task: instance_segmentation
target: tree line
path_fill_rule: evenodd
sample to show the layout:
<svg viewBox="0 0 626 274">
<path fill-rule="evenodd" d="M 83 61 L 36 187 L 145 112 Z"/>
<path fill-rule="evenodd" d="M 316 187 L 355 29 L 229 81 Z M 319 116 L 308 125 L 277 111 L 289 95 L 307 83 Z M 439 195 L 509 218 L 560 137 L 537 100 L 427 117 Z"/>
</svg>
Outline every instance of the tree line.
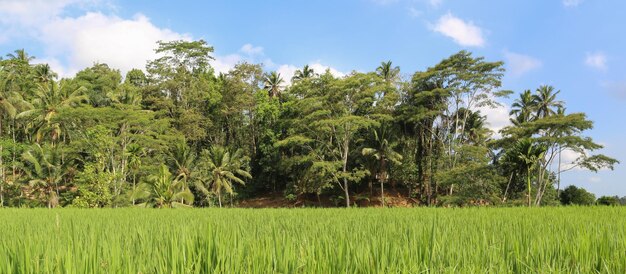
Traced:
<svg viewBox="0 0 626 274">
<path fill-rule="evenodd" d="M 32 64 L 33 57 L 23 50 L 17 50 L 0 60 L 0 206 L 33 207 L 39 206 L 106 207 L 138 206 L 161 207 L 226 206 L 246 198 L 267 195 L 279 195 L 291 200 L 313 197 L 321 203 L 324 198 L 337 205 L 355 206 L 364 200 L 385 206 L 387 189 L 403 193 L 419 205 L 518 205 L 535 206 L 557 204 L 569 193 L 561 191 L 561 174 L 571 169 L 612 169 L 618 160 L 593 152 L 603 147 L 583 133 L 594 126 L 584 113 L 568 113 L 555 87 L 543 86 L 517 94 L 500 88 L 505 71 L 502 62 L 491 62 L 465 51 L 458 52 L 427 69 L 405 77 L 391 61 L 383 62 L 372 72 L 354 72 L 341 77 L 306 66 L 296 71 L 292 79 L 284 79 L 279 73 L 263 71 L 262 65 L 242 62 L 226 73 L 217 74 L 211 65 L 213 48 L 204 41 L 159 41 L 155 50 L 159 57 L 148 62 L 145 70 L 132 69 L 123 78 L 120 71 L 99 62 L 80 71 L 72 78 L 60 79 L 48 64 Z M 491 131 L 480 109 L 499 107 L 499 97 L 516 96 L 510 115 L 511 124 L 498 132 Z M 560 157 L 566 149 L 580 155 L 574 163 L 563 164 Z"/>
</svg>

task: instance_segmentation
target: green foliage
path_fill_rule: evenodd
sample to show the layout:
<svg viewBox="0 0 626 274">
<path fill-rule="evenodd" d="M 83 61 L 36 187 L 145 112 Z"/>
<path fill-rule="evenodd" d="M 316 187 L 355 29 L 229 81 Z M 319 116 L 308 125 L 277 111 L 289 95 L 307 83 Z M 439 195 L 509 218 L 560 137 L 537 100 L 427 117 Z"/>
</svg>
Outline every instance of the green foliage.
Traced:
<svg viewBox="0 0 626 274">
<path fill-rule="evenodd" d="M 575 186 L 570 185 L 561 192 L 560 196 L 560 200 L 562 204 L 567 205 L 591 205 L 595 204 L 596 200 L 595 195 L 587 191 L 583 188 L 579 188 Z"/>
<path fill-rule="evenodd" d="M 0 61 L 0 206 L 41 206 L 116 207 L 136 205 L 161 207 L 222 205 L 226 198 L 233 207 L 239 200 L 262 196 L 284 196 L 307 199 L 315 195 L 320 205 L 331 200 L 349 207 L 379 200 L 384 207 L 396 199 L 385 197 L 385 192 L 408 194 L 407 200 L 419 205 L 516 205 L 524 199 L 527 205 L 553 205 L 558 198 L 561 174 L 575 168 L 596 171 L 614 168 L 619 160 L 594 152 L 603 147 L 584 134 L 594 126 L 584 113 L 567 113 L 555 87 L 545 86 L 523 92 L 511 105 L 511 125 L 495 135 L 488 127 L 486 117 L 479 109 L 499 106 L 498 97 L 508 96 L 512 91 L 500 90 L 505 69 L 502 62 L 492 62 L 466 51 L 457 52 L 424 71 L 413 72 L 411 79 L 403 79 L 400 68 L 391 61 L 384 61 L 370 72 L 354 72 L 338 77 L 329 70 L 316 72 L 308 64 L 296 71 L 289 84 L 278 72 L 264 71 L 263 65 L 241 62 L 227 72 L 215 73 L 213 49 L 206 41 L 158 41 L 156 59 L 149 61 L 144 71 L 132 68 L 124 77 L 118 69 L 99 63 L 80 70 L 75 77 L 61 79 L 47 64 L 30 64 L 34 57 L 23 50 L 16 50 Z M 556 162 L 565 151 L 579 155 L 574 162 L 561 164 Z"/>
<path fill-rule="evenodd" d="M 615 196 L 603 196 L 599 198 L 598 198 L 596 202 L 596 204 L 601 205 L 614 206 L 618 206 L 621 204 L 620 201 L 619 197 Z"/>
</svg>

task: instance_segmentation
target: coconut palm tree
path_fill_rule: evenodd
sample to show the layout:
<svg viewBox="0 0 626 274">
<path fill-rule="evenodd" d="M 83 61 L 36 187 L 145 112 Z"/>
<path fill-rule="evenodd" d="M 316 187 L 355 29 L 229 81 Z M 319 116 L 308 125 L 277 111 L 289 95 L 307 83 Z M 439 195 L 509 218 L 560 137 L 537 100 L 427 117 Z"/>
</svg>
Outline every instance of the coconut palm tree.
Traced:
<svg viewBox="0 0 626 274">
<path fill-rule="evenodd" d="M 305 65 L 302 70 L 299 69 L 295 71 L 294 76 L 293 74 L 292 81 L 294 82 L 298 81 L 315 77 L 316 74 L 315 73 L 313 69 L 308 66 L 310 65 Z"/>
<path fill-rule="evenodd" d="M 149 176 L 145 182 L 139 185 L 138 190 L 132 196 L 133 200 L 141 199 L 148 200 L 144 203 L 140 204 L 140 206 L 145 206 L 152 205 L 159 208 L 191 207 L 194 197 L 190 190 L 184 186 L 183 182 L 176 179 L 176 176 L 172 175 L 166 165 L 162 164 L 159 168 L 158 173 L 153 175 Z"/>
<path fill-rule="evenodd" d="M 554 87 L 550 86 L 543 85 L 536 90 L 536 94 L 532 96 L 533 103 L 535 107 L 536 115 L 539 118 L 544 118 L 556 114 L 558 109 L 563 107 L 563 102 L 556 100 L 556 97 L 560 91 L 555 91 Z"/>
<path fill-rule="evenodd" d="M 33 75 L 34 79 L 36 82 L 45 84 L 56 79 L 58 76 L 50 67 L 48 64 L 39 64 L 34 67 Z"/>
<path fill-rule="evenodd" d="M 534 119 L 534 112 L 536 107 L 533 98 L 533 96 L 530 90 L 526 90 L 522 93 L 521 93 L 519 98 L 514 101 L 512 105 L 512 109 L 509 114 L 516 117 L 510 120 L 513 124 L 518 125 L 522 123 L 528 122 Z"/>
<path fill-rule="evenodd" d="M 388 128 L 381 126 L 381 129 L 373 131 L 375 145 L 372 147 L 367 147 L 362 149 L 362 154 L 365 156 L 374 157 L 377 162 L 375 170 L 376 172 L 376 177 L 380 183 L 381 193 L 381 202 L 383 207 L 385 206 L 384 189 L 384 184 L 388 179 L 388 164 L 391 163 L 401 165 L 402 155 L 394 150 L 388 139 Z"/>
<path fill-rule="evenodd" d="M 202 151 L 198 168 L 199 172 L 196 183 L 197 188 L 208 196 L 211 192 L 217 195 L 219 206 L 222 207 L 222 193 L 225 192 L 231 195 L 234 193 L 233 188 L 233 183 L 244 185 L 245 183 L 243 179 L 249 179 L 253 177 L 243 167 L 248 164 L 240 149 L 238 149 L 232 153 L 225 148 L 220 146 L 213 146 L 211 149 Z"/>
<path fill-rule="evenodd" d="M 508 161 L 511 166 L 521 169 L 517 174 L 525 173 L 526 177 L 528 201 L 528 206 L 531 207 L 531 193 L 532 187 L 531 185 L 532 171 L 544 157 L 547 148 L 543 145 L 534 143 L 532 139 L 528 138 L 519 140 L 509 151 L 507 151 L 504 157 L 504 161 Z"/>
<path fill-rule="evenodd" d="M 389 61 L 385 62 L 381 62 L 381 64 L 376 70 L 377 74 L 384 80 L 387 82 L 391 83 L 395 83 L 398 79 L 399 77 L 400 69 L 398 66 L 394 67 L 392 65 L 392 61 Z"/>
<path fill-rule="evenodd" d="M 129 169 L 132 174 L 133 194 L 136 190 L 136 178 L 142 163 L 141 159 L 145 153 L 145 149 L 137 144 L 131 144 L 127 147 L 126 151 L 128 158 L 128 163 Z M 136 200 L 132 199 L 133 206 Z"/>
<path fill-rule="evenodd" d="M 50 83 L 40 84 L 35 91 L 35 98 L 33 101 L 33 108 L 19 113 L 15 118 L 22 119 L 26 119 L 32 128 L 35 135 L 36 142 L 41 142 L 45 134 L 49 134 L 53 144 L 57 140 L 61 133 L 61 124 L 54 122 L 54 118 L 62 107 L 67 107 L 74 106 L 80 103 L 88 101 L 88 97 L 84 94 L 85 88 L 81 87 L 75 90 L 70 90 L 66 88 L 63 80 L 59 83 L 52 81 L 48 82 Z"/>
<path fill-rule="evenodd" d="M 266 89 L 271 97 L 274 98 L 280 96 L 280 93 L 282 88 L 281 84 L 285 81 L 281 78 L 281 74 L 274 71 L 265 76 L 264 89 Z"/>
<path fill-rule="evenodd" d="M 14 53 L 7 54 L 8 60 L 11 60 L 21 62 L 27 64 L 31 63 L 29 62 L 35 59 L 35 57 L 34 56 L 30 56 L 24 49 L 17 49 L 19 50 L 15 50 Z"/>
<path fill-rule="evenodd" d="M 68 168 L 72 164 L 68 161 L 63 161 L 62 157 L 61 148 L 44 145 L 34 144 L 31 148 L 22 155 L 22 161 L 20 167 L 25 174 L 24 178 L 27 185 L 26 189 L 27 195 L 36 195 L 46 201 L 48 207 L 54 207 L 58 205 L 59 190 L 60 188 L 59 184 L 63 181 L 64 176 L 68 174 Z"/>
</svg>

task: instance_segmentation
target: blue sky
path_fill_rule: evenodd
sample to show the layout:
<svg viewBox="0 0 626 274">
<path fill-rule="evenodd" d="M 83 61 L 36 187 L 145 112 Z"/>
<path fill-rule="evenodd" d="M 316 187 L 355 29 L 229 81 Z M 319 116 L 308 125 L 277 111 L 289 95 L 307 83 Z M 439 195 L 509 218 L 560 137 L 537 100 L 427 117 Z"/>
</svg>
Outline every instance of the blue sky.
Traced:
<svg viewBox="0 0 626 274">
<path fill-rule="evenodd" d="M 505 61 L 508 70 L 503 87 L 518 92 L 548 83 L 561 91 L 561 99 L 566 101 L 569 112 L 586 112 L 595 123 L 595 129 L 586 133 L 607 147 L 602 152 L 626 162 L 626 150 L 622 144 L 626 138 L 626 129 L 621 119 L 626 116 L 626 38 L 624 34 L 626 1 L 610 0 L 536 0 L 532 1 L 468 0 L 427 0 L 257 1 L 53 0 L 0 0 L 0 53 L 5 54 L 22 47 L 38 58 L 36 62 L 47 62 L 63 76 L 70 76 L 77 71 L 96 62 L 104 62 L 123 71 L 145 67 L 145 59 L 151 59 L 155 41 L 177 39 L 204 39 L 215 47 L 215 68 L 224 72 L 240 61 L 262 62 L 267 70 L 277 70 L 287 77 L 298 67 L 309 64 L 318 70 L 329 68 L 338 76 L 354 70 L 363 71 L 373 70 L 382 60 L 392 60 L 407 75 L 435 64 L 442 59 L 462 49 L 469 50 L 488 59 Z M 625 170 L 621 164 L 613 171 L 588 172 L 574 169 L 563 176 L 563 184 L 582 186 L 599 195 L 626 195 Z M 506 107 L 485 111 L 493 128 L 497 129 L 507 124 Z M 566 155 L 569 161 L 576 155 Z"/>
</svg>

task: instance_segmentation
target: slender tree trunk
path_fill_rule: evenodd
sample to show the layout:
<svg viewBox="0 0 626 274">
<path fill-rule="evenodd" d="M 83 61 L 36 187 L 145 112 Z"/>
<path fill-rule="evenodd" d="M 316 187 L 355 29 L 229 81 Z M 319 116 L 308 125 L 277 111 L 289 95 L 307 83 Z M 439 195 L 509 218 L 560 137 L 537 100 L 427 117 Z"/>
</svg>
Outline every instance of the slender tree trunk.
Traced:
<svg viewBox="0 0 626 274">
<path fill-rule="evenodd" d="M 561 157 L 562 149 L 560 145 L 559 147 L 558 164 L 557 182 L 557 198 L 561 197 L 560 196 L 560 191 L 561 173 Z"/>
<path fill-rule="evenodd" d="M 342 157 L 343 163 L 342 172 L 343 170 L 344 176 L 343 181 L 345 196 L 346 203 L 346 207 L 350 207 L 350 201 L 348 185 L 348 181 L 346 177 L 345 178 L 345 174 L 347 171 L 347 165 L 349 149 L 349 142 L 347 138 L 347 136 L 345 142 L 344 140 L 344 145 L 343 149 L 344 149 Z"/>
<path fill-rule="evenodd" d="M 528 200 L 528 207 L 531 207 L 531 177 L 530 168 L 527 168 L 527 182 Z"/>
<path fill-rule="evenodd" d="M 384 188 L 384 183 L 383 179 L 380 180 L 381 194 L 381 199 L 382 207 L 385 207 L 385 203 Z"/>
<path fill-rule="evenodd" d="M 508 183 L 503 196 L 502 201 L 503 203 L 506 202 L 507 195 L 510 185 L 512 181 L 513 175 L 514 177 L 514 172 L 512 172 L 509 179 Z"/>
<path fill-rule="evenodd" d="M 219 207 L 222 208 L 222 205 L 221 192 L 218 192 L 218 199 Z"/>
</svg>

